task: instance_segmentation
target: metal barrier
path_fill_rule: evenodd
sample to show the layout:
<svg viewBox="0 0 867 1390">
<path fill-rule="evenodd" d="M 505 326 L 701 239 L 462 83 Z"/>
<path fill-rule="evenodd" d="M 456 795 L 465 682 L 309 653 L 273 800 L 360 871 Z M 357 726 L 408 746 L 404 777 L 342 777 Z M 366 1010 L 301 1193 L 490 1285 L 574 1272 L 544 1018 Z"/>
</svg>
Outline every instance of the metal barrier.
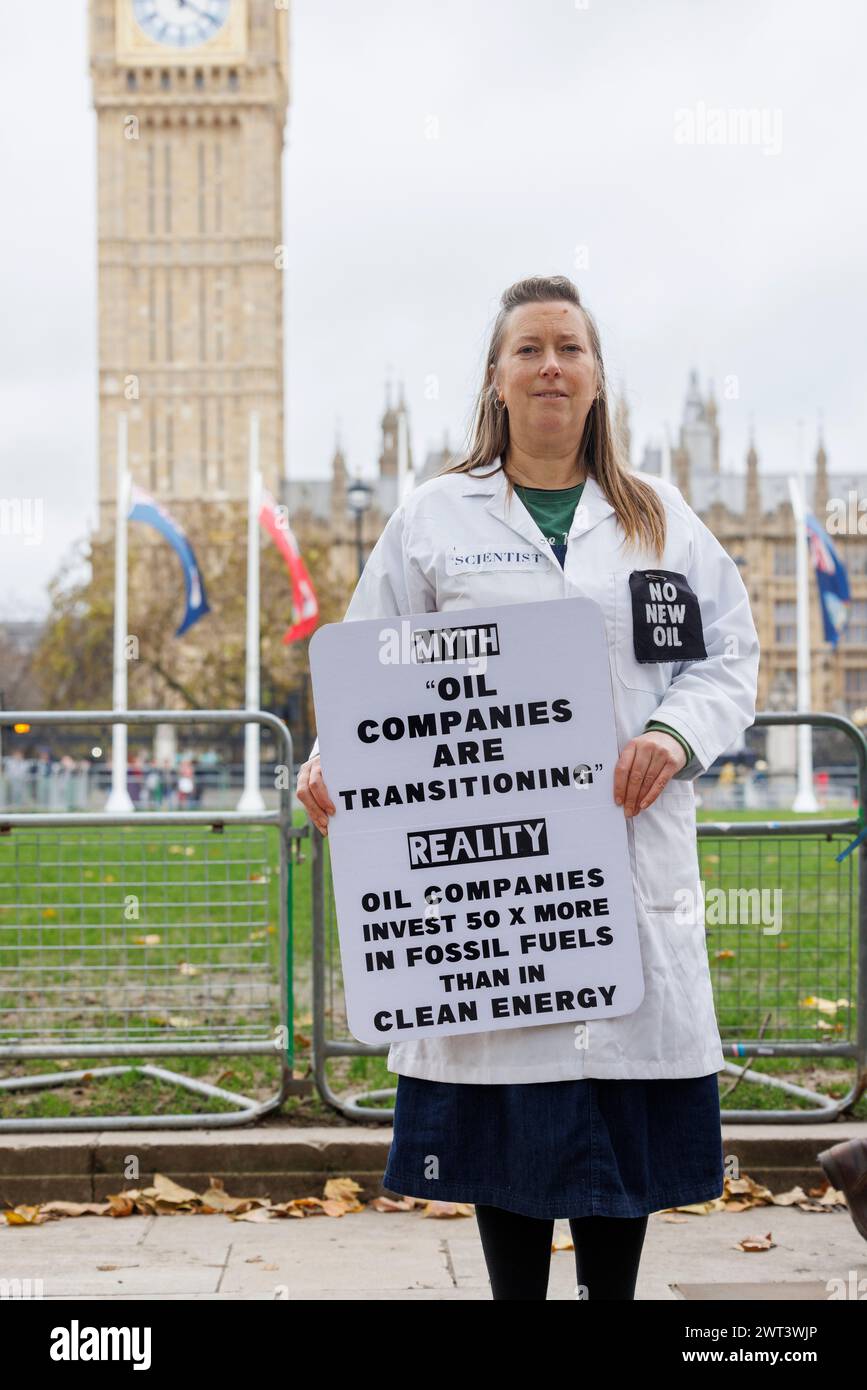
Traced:
<svg viewBox="0 0 867 1390">
<path fill-rule="evenodd" d="M 794 883 L 793 901 L 784 908 L 785 933 L 774 923 L 718 923 L 708 928 L 718 1020 L 724 1053 L 731 1057 L 854 1058 L 854 1081 L 839 1100 L 779 1078 L 726 1061 L 725 1072 L 764 1086 L 774 1086 L 809 1103 L 809 1109 L 741 1110 L 726 1107 L 725 1118 L 730 1123 L 790 1122 L 803 1123 L 835 1119 L 854 1106 L 867 1087 L 867 839 L 841 861 L 836 858 L 867 824 L 867 743 L 858 727 L 842 716 L 825 713 L 758 713 L 755 726 L 806 724 L 841 730 L 853 744 L 857 774 L 857 818 L 752 822 L 702 822 L 698 827 L 703 877 L 707 886 L 709 868 L 721 891 L 721 905 L 730 899 L 729 889 L 751 876 L 757 893 L 775 891 L 784 905 L 787 882 Z M 806 1023 L 812 1023 L 813 1036 L 804 1036 Z M 818 1042 L 816 1030 L 832 1034 Z M 771 837 L 775 853 L 766 854 Z"/>
<path fill-rule="evenodd" d="M 259 1055 L 278 1058 L 281 1076 L 276 1093 L 262 1102 L 156 1065 L 122 1065 L 0 1079 L 0 1094 L 134 1072 L 237 1107 L 192 1115 L 130 1115 L 0 1119 L 0 1131 L 225 1127 L 250 1122 L 280 1107 L 293 1085 L 291 847 L 308 829 L 292 830 L 292 740 L 286 725 L 273 714 L 257 710 L 3 712 L 5 720 L 33 724 L 124 725 L 258 723 L 273 733 L 287 774 L 278 780 L 278 808 L 264 811 L 147 811 L 128 813 L 0 813 L 0 1059 Z M 269 885 L 278 876 L 276 915 L 272 910 Z"/>
<path fill-rule="evenodd" d="M 858 781 L 858 817 L 816 820 L 699 822 L 697 832 L 712 976 L 723 1051 L 728 1057 L 847 1058 L 856 1062 L 854 1079 L 845 1096 L 839 1100 L 726 1060 L 724 1072 L 766 1086 L 774 1086 L 809 1103 L 810 1109 L 723 1110 L 726 1123 L 813 1122 L 834 1119 L 853 1106 L 867 1086 L 867 838 L 839 864 L 835 856 L 867 825 L 867 741 L 849 719 L 830 713 L 760 713 L 753 726 L 802 724 L 840 729 L 853 743 Z M 391 1122 L 395 1110 L 371 1104 L 394 1098 L 395 1087 L 339 1096 L 329 1082 L 325 1065 L 330 1057 L 387 1056 L 388 1044 L 375 1046 L 349 1039 L 347 1027 L 327 844 L 318 831 L 313 837 L 313 1071 L 316 1087 L 325 1101 L 350 1119 Z M 759 922 L 722 921 L 707 900 L 711 889 L 722 889 L 725 903 L 755 906 L 758 891 Z M 769 885 L 790 897 L 785 932 L 761 921 L 762 893 Z M 805 1036 L 808 1010 L 813 1035 Z M 742 888 L 752 877 L 756 888 Z"/>
</svg>

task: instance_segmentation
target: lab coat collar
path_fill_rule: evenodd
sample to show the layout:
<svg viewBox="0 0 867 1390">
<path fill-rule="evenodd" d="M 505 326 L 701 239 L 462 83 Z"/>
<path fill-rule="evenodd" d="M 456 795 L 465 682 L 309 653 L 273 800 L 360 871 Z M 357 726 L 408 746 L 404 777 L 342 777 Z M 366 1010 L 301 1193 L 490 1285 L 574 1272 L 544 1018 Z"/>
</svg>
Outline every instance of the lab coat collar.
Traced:
<svg viewBox="0 0 867 1390">
<path fill-rule="evenodd" d="M 517 496 L 513 499 L 511 507 L 507 507 L 507 480 L 501 457 L 499 470 L 492 473 L 496 463 L 480 465 L 466 473 L 462 495 L 489 495 L 486 511 L 537 544 L 542 536 L 541 530 L 525 508 L 517 505 Z M 586 533 L 615 511 L 593 475 L 587 475 L 579 504 L 576 508 L 569 534 L 569 540 Z M 478 476 L 489 472 L 490 477 Z"/>
</svg>

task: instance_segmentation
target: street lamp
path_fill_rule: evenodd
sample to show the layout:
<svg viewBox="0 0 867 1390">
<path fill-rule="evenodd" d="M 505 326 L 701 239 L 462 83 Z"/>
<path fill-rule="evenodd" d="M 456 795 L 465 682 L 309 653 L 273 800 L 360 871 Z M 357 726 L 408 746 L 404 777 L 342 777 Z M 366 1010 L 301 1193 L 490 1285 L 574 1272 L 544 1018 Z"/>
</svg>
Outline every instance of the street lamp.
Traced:
<svg viewBox="0 0 867 1390">
<path fill-rule="evenodd" d="M 364 514 L 371 506 L 374 489 L 360 478 L 355 478 L 349 484 L 346 491 L 348 509 L 355 518 L 356 530 L 355 536 L 357 556 L 358 574 L 360 579 L 364 566 L 364 559 L 362 541 L 362 519 Z"/>
</svg>

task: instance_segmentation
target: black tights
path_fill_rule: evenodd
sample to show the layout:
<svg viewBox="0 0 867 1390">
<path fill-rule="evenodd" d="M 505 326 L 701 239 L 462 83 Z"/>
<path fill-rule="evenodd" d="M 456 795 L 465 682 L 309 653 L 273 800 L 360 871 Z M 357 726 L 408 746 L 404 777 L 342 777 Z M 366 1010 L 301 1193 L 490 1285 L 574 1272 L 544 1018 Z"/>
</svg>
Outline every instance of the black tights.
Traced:
<svg viewBox="0 0 867 1390">
<path fill-rule="evenodd" d="M 512 1299 L 545 1300 L 547 1295 L 554 1220 L 530 1217 L 492 1206 L 476 1204 L 475 1210 L 494 1300 Z M 577 1281 L 582 1286 L 581 1297 L 593 1300 L 633 1300 L 648 1217 L 622 1218 L 592 1215 L 568 1220 L 574 1245 Z"/>
</svg>

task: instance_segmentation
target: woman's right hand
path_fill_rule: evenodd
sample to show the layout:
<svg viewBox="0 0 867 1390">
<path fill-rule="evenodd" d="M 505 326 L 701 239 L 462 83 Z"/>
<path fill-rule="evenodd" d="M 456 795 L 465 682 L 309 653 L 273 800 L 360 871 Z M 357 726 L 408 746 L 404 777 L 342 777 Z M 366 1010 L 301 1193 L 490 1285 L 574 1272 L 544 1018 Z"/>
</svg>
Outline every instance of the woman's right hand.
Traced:
<svg viewBox="0 0 867 1390">
<path fill-rule="evenodd" d="M 329 814 L 334 814 L 335 810 L 322 775 L 320 758 L 318 753 L 300 766 L 296 789 L 296 797 L 304 807 L 309 819 L 327 837 L 327 823 Z"/>
</svg>

